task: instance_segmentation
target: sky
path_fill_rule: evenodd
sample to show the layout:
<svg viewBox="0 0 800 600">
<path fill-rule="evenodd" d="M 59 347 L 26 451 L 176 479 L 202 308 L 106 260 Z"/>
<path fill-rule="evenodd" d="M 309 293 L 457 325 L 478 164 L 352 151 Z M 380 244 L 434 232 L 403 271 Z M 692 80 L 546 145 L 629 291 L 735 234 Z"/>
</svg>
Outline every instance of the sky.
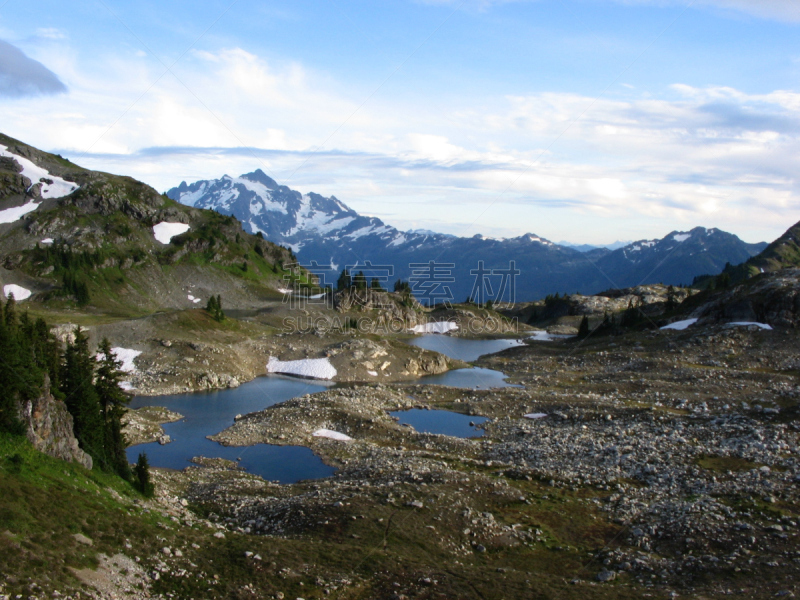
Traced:
<svg viewBox="0 0 800 600">
<path fill-rule="evenodd" d="M 402 229 L 424 228 L 463 236 L 511 237 L 531 232 L 551 240 L 598 244 L 658 237 L 699 226 L 722 228 L 749 242 L 772 241 L 800 218 L 800 0 L 351 0 L 175 0 L 171 2 L 104 0 L 0 0 L 0 131 L 42 149 L 57 152 L 86 167 L 135 177 L 163 191 L 181 183 L 262 170 L 280 183 L 300 191 L 334 195 L 354 209 Z"/>
</svg>

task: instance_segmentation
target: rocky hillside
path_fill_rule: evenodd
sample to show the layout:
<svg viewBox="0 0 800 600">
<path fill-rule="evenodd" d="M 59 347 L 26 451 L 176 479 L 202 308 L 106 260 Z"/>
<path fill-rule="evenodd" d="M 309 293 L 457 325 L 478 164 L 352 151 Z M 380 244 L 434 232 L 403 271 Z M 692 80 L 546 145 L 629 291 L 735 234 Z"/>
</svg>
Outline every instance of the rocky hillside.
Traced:
<svg viewBox="0 0 800 600">
<path fill-rule="evenodd" d="M 696 275 L 720 272 L 726 263 L 737 264 L 758 253 L 766 244 L 747 244 L 735 236 L 716 229 L 696 228 L 687 232 L 674 231 L 660 240 L 642 240 L 614 250 L 600 248 L 587 252 L 553 243 L 532 233 L 510 239 L 491 239 L 479 235 L 465 238 L 425 231 L 401 231 L 375 218 L 360 215 L 333 196 L 327 198 L 315 193 L 303 194 L 280 185 L 261 171 L 257 170 L 237 177 L 224 176 L 220 179 L 181 184 L 166 193 L 169 197 L 187 206 L 212 209 L 239 218 L 248 232 L 261 232 L 269 240 L 292 247 L 302 262 L 331 266 L 326 275 L 329 282 L 335 282 L 339 270 L 346 266 L 369 261 L 374 265 L 392 265 L 394 278 L 409 279 L 412 274 L 411 264 L 431 261 L 454 264 L 449 274 L 454 280 L 447 283 L 454 300 L 459 302 L 474 294 L 475 277 L 470 273 L 482 261 L 487 269 L 507 269 L 512 259 L 521 272 L 516 283 L 516 301 L 530 301 L 549 294 L 579 291 L 587 295 L 612 287 L 620 288 L 652 283 L 689 284 Z M 495 291 L 501 287 L 501 275 L 493 275 L 491 285 Z"/>
<path fill-rule="evenodd" d="M 242 230 L 237 219 L 181 205 L 134 179 L 84 169 L 58 156 L 42 152 L 19 141 L 0 134 L 0 284 L 15 286 L 16 297 L 30 296 L 28 303 L 51 311 L 78 309 L 85 312 L 135 316 L 165 309 L 183 309 L 203 306 L 210 295 L 222 295 L 224 307 L 255 307 L 265 299 L 283 297 L 278 290 L 291 284 L 291 273 L 283 268 L 294 260 L 291 251 Z M 309 280 L 300 276 L 300 285 L 309 285 Z"/>
</svg>

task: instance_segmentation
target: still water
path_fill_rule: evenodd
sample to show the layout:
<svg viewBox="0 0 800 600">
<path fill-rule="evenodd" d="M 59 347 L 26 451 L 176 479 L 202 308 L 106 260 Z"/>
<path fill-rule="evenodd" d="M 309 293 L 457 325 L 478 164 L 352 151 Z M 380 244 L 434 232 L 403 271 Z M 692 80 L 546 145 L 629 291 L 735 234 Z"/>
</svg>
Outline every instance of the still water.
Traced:
<svg viewBox="0 0 800 600">
<path fill-rule="evenodd" d="M 152 397 L 139 395 L 130 402 L 131 409 L 146 406 L 161 406 L 185 416 L 181 421 L 164 424 L 165 433 L 174 441 L 163 446 L 155 442 L 128 447 L 127 453 L 129 462 L 135 463 L 140 452 L 146 452 L 151 466 L 179 469 L 189 466 L 191 458 L 201 456 L 237 460 L 248 471 L 269 480 L 290 483 L 305 479 L 321 478 L 331 476 L 335 469 L 324 464 L 309 448 L 297 446 L 282 446 L 262 444 L 244 447 L 226 447 L 205 437 L 218 433 L 233 424 L 235 415 L 258 411 L 297 396 L 321 391 L 331 386 L 310 381 L 273 376 L 260 377 L 235 389 Z"/>
<path fill-rule="evenodd" d="M 413 409 L 409 410 L 389 412 L 393 416 L 399 418 L 399 424 L 409 424 L 417 431 L 422 433 L 441 434 L 455 437 L 466 438 L 479 437 L 483 435 L 483 431 L 475 427 L 489 420 L 485 417 L 470 416 L 445 410 L 434 410 Z"/>
<path fill-rule="evenodd" d="M 269 480 L 291 483 L 306 479 L 323 478 L 332 475 L 335 469 L 326 465 L 307 447 L 259 444 L 245 447 L 226 447 L 206 438 L 232 426 L 235 415 L 255 412 L 297 396 L 321 391 L 330 387 L 329 383 L 270 375 L 253 380 L 234 389 L 153 397 L 137 396 L 131 401 L 130 407 L 161 406 L 185 416 L 183 420 L 163 425 L 165 432 L 174 441 L 163 446 L 155 442 L 130 447 L 127 452 L 129 462 L 136 462 L 139 452 L 146 452 L 151 466 L 178 469 L 189 466 L 193 457 L 223 458 L 236 461 L 248 471 Z M 519 340 L 470 340 L 439 335 L 424 335 L 410 340 L 411 344 L 469 362 L 482 355 L 496 352 L 521 344 Z M 442 410 L 405 411 L 395 414 L 421 432 L 440 433 L 461 437 L 475 437 L 483 434 L 469 425 L 470 420 L 477 424 L 487 420 Z M 419 378 L 418 383 L 472 389 L 509 387 L 502 372 L 475 367 Z"/>
<path fill-rule="evenodd" d="M 411 345 L 443 354 L 451 358 L 468 362 L 474 361 L 483 355 L 496 353 L 511 347 L 524 345 L 522 341 L 515 339 L 468 339 L 438 334 L 429 334 L 416 337 L 406 342 Z"/>
</svg>

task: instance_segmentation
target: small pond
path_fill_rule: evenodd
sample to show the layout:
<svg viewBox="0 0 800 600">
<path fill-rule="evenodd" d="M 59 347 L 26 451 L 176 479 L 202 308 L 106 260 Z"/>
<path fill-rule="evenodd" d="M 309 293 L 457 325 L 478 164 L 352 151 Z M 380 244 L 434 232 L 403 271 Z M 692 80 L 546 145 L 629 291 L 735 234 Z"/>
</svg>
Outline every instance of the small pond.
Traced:
<svg viewBox="0 0 800 600">
<path fill-rule="evenodd" d="M 509 387 L 523 387 L 519 385 L 508 383 L 505 374 L 499 371 L 476 367 L 470 368 L 453 370 L 441 374 L 422 377 L 415 382 L 418 384 L 447 386 L 468 389 L 489 389 Z"/>
<path fill-rule="evenodd" d="M 390 412 L 389 414 L 400 419 L 399 424 L 409 424 L 417 431 L 422 433 L 441 434 L 455 437 L 466 438 L 479 437 L 483 435 L 483 431 L 475 427 L 489 420 L 485 417 L 471 416 L 445 410 L 411 409 L 407 410 Z"/>
<path fill-rule="evenodd" d="M 466 362 L 472 362 L 484 355 L 496 353 L 511 347 L 523 345 L 523 341 L 516 339 L 468 339 L 439 334 L 427 334 L 410 339 L 407 343 L 411 345 L 443 354 L 449 357 Z"/>
<path fill-rule="evenodd" d="M 275 376 L 263 376 L 234 389 L 153 397 L 136 396 L 129 407 L 162 406 L 185 416 L 181 421 L 164 424 L 165 433 L 174 440 L 168 444 L 149 443 L 128 447 L 127 454 L 129 462 L 135 463 L 140 452 L 146 452 L 151 466 L 180 469 L 190 466 L 192 457 L 201 456 L 234 460 L 248 471 L 269 480 L 290 483 L 305 479 L 323 478 L 332 475 L 335 469 L 324 464 L 309 448 L 297 446 L 283 446 L 260 444 L 244 447 L 227 447 L 207 439 L 206 436 L 218 433 L 233 424 L 235 415 L 257 411 L 294 397 L 325 390 L 330 386 L 318 382 Z"/>
</svg>

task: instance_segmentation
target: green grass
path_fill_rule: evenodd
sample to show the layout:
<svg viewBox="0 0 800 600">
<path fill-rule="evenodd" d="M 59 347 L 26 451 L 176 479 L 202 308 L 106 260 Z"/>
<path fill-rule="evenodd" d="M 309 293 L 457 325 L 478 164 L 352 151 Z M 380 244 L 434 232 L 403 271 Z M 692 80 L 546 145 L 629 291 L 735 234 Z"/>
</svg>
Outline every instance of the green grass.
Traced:
<svg viewBox="0 0 800 600">
<path fill-rule="evenodd" d="M 710 456 L 702 456 L 695 461 L 699 466 L 705 469 L 720 472 L 738 472 L 751 470 L 762 466 L 762 464 L 752 462 L 742 458 L 736 457 Z"/>
</svg>

